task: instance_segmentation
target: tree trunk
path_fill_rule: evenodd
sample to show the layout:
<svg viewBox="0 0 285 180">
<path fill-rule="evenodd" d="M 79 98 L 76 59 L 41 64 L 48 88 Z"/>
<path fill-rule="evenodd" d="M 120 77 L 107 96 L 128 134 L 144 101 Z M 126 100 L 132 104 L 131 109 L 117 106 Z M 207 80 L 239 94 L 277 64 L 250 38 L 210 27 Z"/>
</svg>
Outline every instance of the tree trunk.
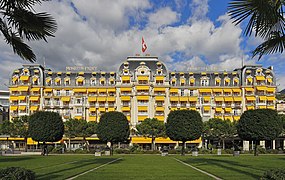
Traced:
<svg viewBox="0 0 285 180">
<path fill-rule="evenodd" d="M 185 156 L 185 142 L 187 141 L 182 141 L 182 147 L 181 156 Z"/>
<path fill-rule="evenodd" d="M 258 156 L 257 147 L 257 140 L 255 140 L 254 154 L 254 156 Z"/>
<path fill-rule="evenodd" d="M 152 139 L 151 144 L 151 150 L 154 151 L 155 150 L 155 146 L 154 141 L 155 143 L 155 137 L 153 136 L 150 138 Z"/>
<path fill-rule="evenodd" d="M 113 142 L 110 142 L 111 146 L 110 147 L 110 156 L 113 156 Z"/>
<path fill-rule="evenodd" d="M 222 144 L 223 147 L 221 148 L 225 149 L 225 140 L 224 139 L 222 140 L 223 146 Z"/>
<path fill-rule="evenodd" d="M 25 137 L 24 140 L 24 147 L 26 153 L 27 151 L 27 137 Z"/>
<path fill-rule="evenodd" d="M 71 140 L 69 136 L 69 143 L 68 141 L 69 145 L 69 151 L 71 151 Z"/>
<path fill-rule="evenodd" d="M 84 143 L 86 147 L 87 152 L 89 152 L 89 143 L 87 143 L 86 137 L 83 137 Z"/>
</svg>

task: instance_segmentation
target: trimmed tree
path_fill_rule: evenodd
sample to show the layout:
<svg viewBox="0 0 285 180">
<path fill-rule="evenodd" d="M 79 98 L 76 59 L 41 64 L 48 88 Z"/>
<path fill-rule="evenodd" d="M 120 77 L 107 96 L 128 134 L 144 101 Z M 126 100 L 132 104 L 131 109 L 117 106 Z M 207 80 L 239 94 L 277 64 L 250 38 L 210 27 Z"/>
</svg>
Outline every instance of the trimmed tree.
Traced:
<svg viewBox="0 0 285 180">
<path fill-rule="evenodd" d="M 256 150 L 257 148 L 257 142 L 261 140 L 273 140 L 279 136 L 282 131 L 283 127 L 283 123 L 281 122 L 281 118 L 280 118 L 275 110 L 267 109 L 258 109 L 254 110 L 249 110 L 244 112 L 241 117 L 237 125 L 237 131 L 240 138 L 244 140 L 253 141 L 255 142 L 254 153 L 255 157 L 256 156 L 258 155 Z"/>
<path fill-rule="evenodd" d="M 192 110 L 178 110 L 174 111 L 171 111 L 168 116 L 167 118 L 166 129 L 166 133 L 169 138 L 174 141 L 182 141 L 182 148 L 181 155 L 185 155 L 185 145 L 186 141 L 196 140 L 196 139 L 200 138 L 203 131 L 203 124 L 201 116 L 199 112 Z"/>
<path fill-rule="evenodd" d="M 13 123 L 13 129 L 14 133 L 13 131 L 14 136 L 16 136 L 23 137 L 24 139 L 25 147 L 25 151 L 27 151 L 27 139 L 29 136 L 28 126 L 29 116 L 21 116 L 21 117 L 13 119 L 12 121 Z"/>
<path fill-rule="evenodd" d="M 47 155 L 47 151 L 45 143 L 48 142 L 55 142 L 61 140 L 63 136 L 64 132 L 64 125 L 62 119 L 62 118 L 59 114 L 59 113 L 54 112 L 42 111 L 38 111 L 30 116 L 29 121 L 29 126 L 28 130 L 32 139 L 35 141 L 39 141 L 43 142 L 44 148 L 42 153 Z"/>
<path fill-rule="evenodd" d="M 100 140 L 106 143 L 109 142 L 111 143 L 111 155 L 113 155 L 113 145 L 114 143 L 123 142 L 128 140 L 130 134 L 130 130 L 128 121 L 126 117 L 123 113 L 113 111 L 115 112 L 107 112 L 102 115 L 98 124 L 97 131 L 97 135 Z"/>
<path fill-rule="evenodd" d="M 205 139 L 211 140 L 212 139 L 218 139 L 218 145 L 220 146 L 222 140 L 223 142 L 223 149 L 225 148 L 224 141 L 227 138 L 232 138 L 236 133 L 236 129 L 234 123 L 229 120 L 230 119 L 223 120 L 219 118 L 212 118 L 208 121 L 204 122 L 204 135 Z"/>
<path fill-rule="evenodd" d="M 165 135 L 165 127 L 164 123 L 155 118 L 146 118 L 145 120 L 140 123 L 140 124 L 136 126 L 139 135 L 143 135 L 143 136 L 151 138 L 152 142 L 151 145 L 151 149 L 154 150 L 155 144 L 154 145 L 156 137 L 163 136 Z"/>
</svg>

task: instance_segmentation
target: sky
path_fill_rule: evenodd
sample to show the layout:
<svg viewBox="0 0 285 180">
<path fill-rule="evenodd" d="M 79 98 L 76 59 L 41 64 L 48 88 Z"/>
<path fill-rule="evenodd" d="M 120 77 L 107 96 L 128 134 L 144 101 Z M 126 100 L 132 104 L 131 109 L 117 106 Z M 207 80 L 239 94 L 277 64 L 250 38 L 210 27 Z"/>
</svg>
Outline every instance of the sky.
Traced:
<svg viewBox="0 0 285 180">
<path fill-rule="evenodd" d="M 231 70 L 242 67 L 242 61 L 248 65 L 260 64 L 265 67 L 273 66 L 277 77 L 277 86 L 279 90 L 285 89 L 285 67 L 284 54 L 277 54 L 265 56 L 260 60 L 251 57 L 251 51 L 262 41 L 254 37 L 245 37 L 242 30 L 245 24 L 235 26 L 227 14 L 228 0 L 52 0 L 35 7 L 36 12 L 48 12 L 56 19 L 58 27 L 55 37 L 48 38 L 48 43 L 41 41 L 28 42 L 37 56 L 37 64 L 43 64 L 55 71 L 65 71 L 66 66 L 95 66 L 98 70 L 111 71 L 116 71 L 121 63 L 125 61 L 127 57 L 137 54 L 141 54 L 141 40 L 143 36 L 148 48 L 146 53 L 158 57 L 160 61 L 164 62 L 171 71 L 189 71 L 193 69 L 223 70 Z M 9 84 L 9 78 L 14 69 L 22 67 L 22 64 L 30 64 L 13 53 L 12 48 L 0 37 L 0 73 L 0 89 L 6 89 Z"/>
</svg>

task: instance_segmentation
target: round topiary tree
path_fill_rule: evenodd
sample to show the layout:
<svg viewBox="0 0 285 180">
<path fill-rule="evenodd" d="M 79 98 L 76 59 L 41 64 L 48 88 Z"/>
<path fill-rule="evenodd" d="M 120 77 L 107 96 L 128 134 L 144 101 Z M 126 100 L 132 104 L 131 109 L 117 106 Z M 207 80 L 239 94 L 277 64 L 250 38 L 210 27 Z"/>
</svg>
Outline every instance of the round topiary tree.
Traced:
<svg viewBox="0 0 285 180">
<path fill-rule="evenodd" d="M 58 114 L 60 113 L 44 111 L 40 111 L 31 115 L 29 119 L 29 126 L 28 130 L 31 137 L 34 141 L 39 141 L 43 142 L 44 147 L 43 150 L 43 155 L 47 154 L 47 151 L 45 143 L 48 142 L 55 142 L 61 140 L 63 136 L 64 132 L 64 125 L 62 119 L 62 117 Z"/>
<path fill-rule="evenodd" d="M 182 141 L 183 144 L 182 147 L 181 155 L 185 155 L 185 145 L 186 141 L 196 140 L 196 139 L 200 138 L 203 131 L 203 124 L 201 116 L 199 112 L 192 110 L 177 110 L 175 111 L 171 111 L 168 116 L 167 118 L 166 129 L 166 133 L 169 138 L 174 141 Z"/>
<path fill-rule="evenodd" d="M 281 133 L 283 128 L 283 124 L 276 111 L 275 110 L 267 109 L 257 109 L 255 110 L 249 110 L 244 112 L 241 117 L 237 125 L 237 131 L 240 138 L 244 140 L 253 141 L 255 142 L 254 154 L 256 157 L 257 153 L 256 151 L 257 147 L 257 142 L 261 140 L 273 140 L 278 137 Z"/>
<path fill-rule="evenodd" d="M 127 141 L 129 137 L 130 133 L 130 130 L 128 121 L 126 117 L 123 113 L 113 111 L 115 112 L 107 112 L 102 115 L 98 124 L 97 129 L 97 135 L 100 140 L 104 142 L 110 142 L 111 144 L 111 156 L 113 153 L 113 143 L 122 142 Z"/>
</svg>

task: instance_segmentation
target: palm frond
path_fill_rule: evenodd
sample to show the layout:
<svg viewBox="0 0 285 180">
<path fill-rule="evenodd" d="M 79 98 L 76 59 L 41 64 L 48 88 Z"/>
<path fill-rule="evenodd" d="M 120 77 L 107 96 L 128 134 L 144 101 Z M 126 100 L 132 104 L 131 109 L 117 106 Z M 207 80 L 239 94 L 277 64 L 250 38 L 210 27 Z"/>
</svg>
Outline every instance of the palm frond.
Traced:
<svg viewBox="0 0 285 180">
<path fill-rule="evenodd" d="M 244 31 L 245 35 L 250 36 L 255 30 L 255 36 L 259 36 L 263 38 L 268 38 L 272 31 L 284 31 L 284 25 L 283 10 L 282 6 L 283 0 L 235 0 L 230 2 L 228 8 L 228 12 L 231 17 L 234 21 L 233 21 L 236 25 L 239 24 L 248 18 L 249 18 L 248 23 Z"/>
<path fill-rule="evenodd" d="M 41 0 L 0 0 L 0 8 L 2 9 L 6 9 L 4 10 L 8 11 L 12 10 L 16 8 L 28 9 L 32 9 L 32 5 L 33 6 L 37 4 L 41 4 Z"/>
<path fill-rule="evenodd" d="M 277 52 L 281 53 L 284 51 L 285 47 L 285 35 L 282 33 L 284 32 L 272 32 L 271 35 L 270 39 L 269 39 L 261 44 L 252 52 L 254 57 L 258 55 L 259 56 L 258 58 L 260 61 L 260 59 L 263 55 L 277 53 Z"/>
<path fill-rule="evenodd" d="M 19 34 L 21 37 L 25 37 L 28 40 L 38 40 L 42 39 L 46 41 L 46 37 L 51 36 L 53 37 L 57 29 L 57 25 L 55 19 L 51 17 L 48 13 L 38 13 L 36 14 L 30 11 L 25 10 L 21 9 L 15 9 L 14 11 L 7 14 L 8 23 L 12 25 L 17 29 L 18 29 Z"/>
<path fill-rule="evenodd" d="M 19 35 L 16 34 L 18 33 L 12 32 L 11 28 L 8 28 L 7 24 L 1 19 L 0 20 L 0 30 L 2 33 L 5 39 L 6 43 L 12 46 L 14 53 L 18 54 L 21 58 L 27 60 L 31 62 L 35 62 L 36 61 L 36 57 L 31 48 L 26 44 L 23 41 Z"/>
</svg>

